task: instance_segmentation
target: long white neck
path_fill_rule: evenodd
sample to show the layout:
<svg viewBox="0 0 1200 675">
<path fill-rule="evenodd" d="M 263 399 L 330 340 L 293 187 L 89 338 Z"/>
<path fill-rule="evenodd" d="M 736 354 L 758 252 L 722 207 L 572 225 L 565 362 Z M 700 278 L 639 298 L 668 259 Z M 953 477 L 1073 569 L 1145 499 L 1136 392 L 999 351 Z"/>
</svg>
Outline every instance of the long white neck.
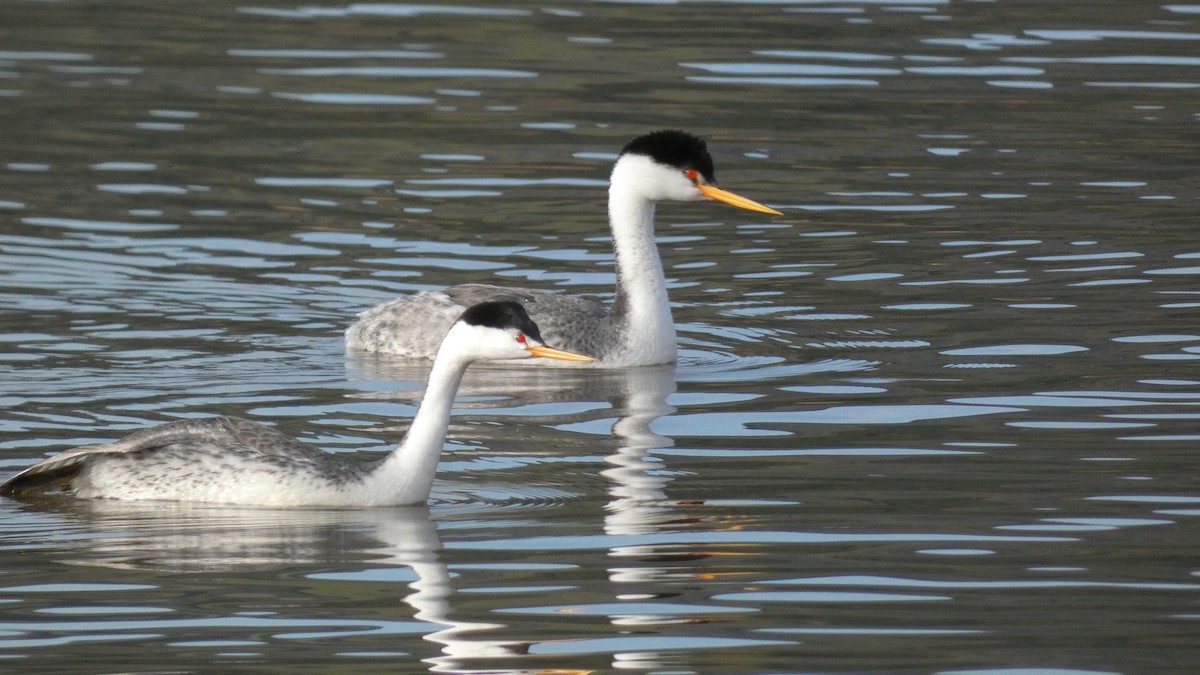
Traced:
<svg viewBox="0 0 1200 675">
<path fill-rule="evenodd" d="M 613 174 L 609 192 L 609 214 L 617 267 L 617 296 L 613 310 L 617 318 L 625 322 L 624 333 L 626 344 L 639 353 L 651 353 L 659 359 L 646 361 L 653 363 L 675 360 L 676 337 L 667 294 L 664 272 L 654 238 L 655 201 L 641 192 L 638 177 L 622 174 L 628 167 L 619 162 Z"/>
<path fill-rule="evenodd" d="M 434 361 L 425 394 L 405 438 L 366 479 L 366 489 L 379 504 L 412 504 L 423 503 L 428 499 L 436 470 L 444 444 L 454 399 L 469 361 L 447 354 L 444 346 Z"/>
</svg>

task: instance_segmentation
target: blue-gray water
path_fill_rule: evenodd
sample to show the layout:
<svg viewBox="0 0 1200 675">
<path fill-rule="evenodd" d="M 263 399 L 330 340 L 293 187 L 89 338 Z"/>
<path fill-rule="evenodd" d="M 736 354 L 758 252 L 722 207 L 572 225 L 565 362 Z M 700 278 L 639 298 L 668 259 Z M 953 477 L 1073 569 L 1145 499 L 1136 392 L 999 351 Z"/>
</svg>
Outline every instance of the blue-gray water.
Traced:
<svg viewBox="0 0 1200 675">
<path fill-rule="evenodd" d="M 785 212 L 772 219 L 714 204 L 663 204 L 658 229 L 683 349 L 678 366 L 602 372 L 481 368 L 469 375 L 429 510 L 290 511 L 70 502 L 0 503 L 0 665 L 21 672 L 518 672 L 619 669 L 654 673 L 913 672 L 1193 672 L 1200 668 L 1200 240 L 1200 5 L 1103 0 L 1087 3 L 946 1 L 379 4 L 10 2 L 0 2 L 0 462 L 5 476 L 49 453 L 184 416 L 225 413 L 266 421 L 332 452 L 383 453 L 399 438 L 419 396 L 425 365 L 344 357 L 339 336 L 355 313 L 396 294 L 473 280 L 538 286 L 608 297 L 613 279 L 604 209 L 606 172 L 623 142 L 650 129 L 679 126 L 708 137 L 722 185 Z"/>
</svg>

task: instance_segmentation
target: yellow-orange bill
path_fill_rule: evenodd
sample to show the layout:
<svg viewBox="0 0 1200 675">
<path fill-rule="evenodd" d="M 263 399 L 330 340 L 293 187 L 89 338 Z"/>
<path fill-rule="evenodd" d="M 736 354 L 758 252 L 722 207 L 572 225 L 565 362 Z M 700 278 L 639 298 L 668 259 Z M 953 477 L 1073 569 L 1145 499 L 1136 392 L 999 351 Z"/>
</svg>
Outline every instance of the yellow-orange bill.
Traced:
<svg viewBox="0 0 1200 675">
<path fill-rule="evenodd" d="M 585 362 L 592 362 L 597 360 L 591 357 L 575 353 L 543 346 L 537 346 L 531 345 L 526 347 L 527 351 L 536 357 L 550 358 L 559 360 Z"/>
<path fill-rule="evenodd" d="M 752 200 L 740 196 L 733 193 L 711 185 L 702 184 L 698 184 L 697 188 L 707 197 L 741 208 L 748 210 L 776 215 L 783 215 L 782 213 Z"/>
</svg>

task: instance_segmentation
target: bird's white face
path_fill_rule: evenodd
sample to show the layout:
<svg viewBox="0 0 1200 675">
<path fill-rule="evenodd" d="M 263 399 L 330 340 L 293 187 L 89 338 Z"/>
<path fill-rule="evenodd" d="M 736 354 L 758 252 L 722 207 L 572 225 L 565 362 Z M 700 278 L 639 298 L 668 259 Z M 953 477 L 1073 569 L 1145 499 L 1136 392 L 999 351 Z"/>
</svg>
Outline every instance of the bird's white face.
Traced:
<svg viewBox="0 0 1200 675">
<path fill-rule="evenodd" d="M 705 196 L 697 186 L 697 182 L 688 176 L 680 169 L 661 164 L 644 155 L 626 154 L 621 157 L 614 167 L 612 179 L 613 184 L 621 183 L 628 185 L 650 200 L 695 201 L 704 200 Z"/>
<path fill-rule="evenodd" d="M 611 181 L 613 185 L 626 185 L 637 191 L 645 198 L 652 200 L 694 201 L 713 199 L 747 210 L 781 216 L 780 212 L 754 201 L 707 183 L 701 174 L 693 169 L 682 169 L 661 164 L 644 155 L 626 154 L 619 159 L 614 168 Z"/>
<path fill-rule="evenodd" d="M 469 362 L 485 360 L 510 360 L 536 358 L 549 358 L 557 360 L 588 362 L 595 361 L 590 357 L 548 347 L 515 328 L 498 328 L 473 325 L 460 321 L 453 325 L 442 346 L 442 351 L 451 350 L 458 358 Z"/>
</svg>

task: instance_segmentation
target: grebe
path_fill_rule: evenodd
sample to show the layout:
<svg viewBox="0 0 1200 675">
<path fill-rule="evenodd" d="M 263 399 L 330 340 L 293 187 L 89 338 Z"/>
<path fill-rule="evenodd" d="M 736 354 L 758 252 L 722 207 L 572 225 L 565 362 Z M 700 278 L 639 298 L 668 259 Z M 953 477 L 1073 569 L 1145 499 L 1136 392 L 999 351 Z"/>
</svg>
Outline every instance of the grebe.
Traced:
<svg viewBox="0 0 1200 675">
<path fill-rule="evenodd" d="M 345 334 L 347 350 L 388 353 L 409 357 L 431 358 L 436 352 L 439 334 L 451 324 L 465 306 L 488 300 L 520 301 L 550 342 L 570 351 L 594 356 L 598 365 L 610 367 L 638 366 L 673 362 L 676 358 L 676 335 L 668 301 L 663 270 L 654 239 L 654 213 L 657 200 L 694 201 L 710 198 L 752 211 L 782 216 L 778 211 L 716 187 L 712 160 L 704 141 L 683 131 L 663 130 L 638 137 L 625 145 L 611 173 L 608 206 L 617 271 L 615 301 L 608 307 L 585 298 L 522 288 L 511 288 L 482 284 L 463 284 L 443 290 L 423 292 L 386 301 L 362 313 Z"/>
<path fill-rule="evenodd" d="M 265 506 L 369 506 L 422 504 L 427 500 L 448 427 L 452 403 L 466 368 L 474 361 L 544 358 L 590 362 L 591 358 L 545 346 L 539 330 L 519 304 L 511 302 L 487 302 L 469 307 L 444 336 L 430 372 L 427 389 L 404 440 L 380 460 L 368 461 L 327 453 L 258 423 L 230 417 L 181 420 L 139 431 L 115 443 L 71 449 L 32 465 L 0 485 L 0 495 L 25 496 L 62 488 L 81 498 L 210 502 Z"/>
</svg>

